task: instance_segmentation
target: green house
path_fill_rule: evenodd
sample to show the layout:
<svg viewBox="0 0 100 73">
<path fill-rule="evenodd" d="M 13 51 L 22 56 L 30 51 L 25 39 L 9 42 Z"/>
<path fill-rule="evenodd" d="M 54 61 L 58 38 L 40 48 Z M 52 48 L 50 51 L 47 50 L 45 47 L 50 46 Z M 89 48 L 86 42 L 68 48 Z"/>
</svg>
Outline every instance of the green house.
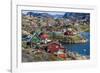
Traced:
<svg viewBox="0 0 100 73">
<path fill-rule="evenodd" d="M 32 42 L 36 43 L 40 43 L 41 41 L 38 37 L 34 36 L 33 38 L 32 36 Z"/>
<path fill-rule="evenodd" d="M 37 33 L 34 33 L 32 37 L 32 40 L 30 40 L 34 43 L 40 43 L 41 41 L 41 40 Z"/>
</svg>

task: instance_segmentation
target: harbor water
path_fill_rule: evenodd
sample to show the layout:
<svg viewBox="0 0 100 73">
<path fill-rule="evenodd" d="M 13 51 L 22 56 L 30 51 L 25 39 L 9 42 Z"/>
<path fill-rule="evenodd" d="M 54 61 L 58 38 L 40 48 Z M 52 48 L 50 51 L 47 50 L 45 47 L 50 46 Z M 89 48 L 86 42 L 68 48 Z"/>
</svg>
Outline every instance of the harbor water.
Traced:
<svg viewBox="0 0 100 73">
<path fill-rule="evenodd" d="M 89 56 L 90 54 L 90 33 L 88 32 L 83 32 L 79 34 L 81 35 L 88 39 L 89 40 L 85 43 L 81 43 L 73 44 L 62 44 L 67 50 L 72 52 L 79 53 L 79 54 Z"/>
</svg>

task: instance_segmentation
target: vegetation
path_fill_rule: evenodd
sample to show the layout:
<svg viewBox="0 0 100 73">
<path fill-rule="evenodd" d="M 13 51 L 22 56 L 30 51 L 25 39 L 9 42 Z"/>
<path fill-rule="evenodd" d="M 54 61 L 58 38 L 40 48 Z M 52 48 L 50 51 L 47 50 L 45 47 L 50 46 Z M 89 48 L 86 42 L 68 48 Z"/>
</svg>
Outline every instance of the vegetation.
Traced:
<svg viewBox="0 0 100 73">
<path fill-rule="evenodd" d="M 27 56 L 28 61 L 37 62 L 38 61 L 52 61 L 69 60 L 74 60 L 83 59 L 83 56 L 79 55 L 78 56 L 77 58 L 75 53 L 73 57 L 73 53 L 69 53 L 68 51 L 63 51 L 63 53 L 67 55 L 66 59 L 61 58 L 57 56 L 57 53 L 56 55 L 54 51 L 54 53 L 50 53 L 48 50 L 48 44 L 53 42 L 58 41 L 58 44 L 59 42 L 61 46 L 63 42 L 64 43 L 70 43 L 68 44 L 75 43 L 85 43 L 87 42 L 87 38 L 79 34 L 82 32 L 89 32 L 90 30 L 89 20 L 83 20 L 87 18 L 84 18 L 85 15 L 85 17 L 89 17 L 88 15 L 90 14 L 83 14 L 71 13 L 73 14 L 68 13 L 68 15 L 66 12 L 64 16 L 59 16 L 58 14 L 57 18 L 55 15 L 55 17 L 51 15 L 44 13 L 37 13 L 29 12 L 25 15 L 22 14 L 22 49 L 23 47 L 22 52 L 22 57 L 24 62 Z M 43 37 L 45 38 L 42 38 L 41 39 L 41 34 L 42 36 Z M 84 59 L 89 59 L 85 57 Z M 65 47 L 60 47 L 63 48 Z M 70 15 L 72 16 L 69 16 Z M 43 35 L 44 34 L 44 36 Z"/>
</svg>

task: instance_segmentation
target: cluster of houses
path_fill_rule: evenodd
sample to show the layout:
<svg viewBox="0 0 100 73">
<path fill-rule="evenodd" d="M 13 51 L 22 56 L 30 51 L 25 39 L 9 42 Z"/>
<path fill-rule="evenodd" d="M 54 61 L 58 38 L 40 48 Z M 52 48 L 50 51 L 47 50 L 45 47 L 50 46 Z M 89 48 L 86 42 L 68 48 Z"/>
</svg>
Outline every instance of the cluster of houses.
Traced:
<svg viewBox="0 0 100 73">
<path fill-rule="evenodd" d="M 33 35 L 30 37 L 30 41 L 25 42 L 28 43 L 27 45 L 29 45 L 32 48 L 37 50 L 41 50 L 42 49 L 42 50 L 45 50 L 47 53 L 50 53 L 55 55 L 63 59 L 64 59 L 68 56 L 66 56 L 65 48 L 61 45 L 61 43 L 59 43 L 58 41 L 53 41 L 53 40 L 48 39 L 49 38 L 49 35 L 45 33 L 37 33 L 37 32 L 34 32 Z M 39 51 L 40 53 L 41 51 Z M 38 51 L 37 51 L 38 52 Z"/>
<path fill-rule="evenodd" d="M 27 16 L 23 16 L 22 32 L 22 41 L 25 41 L 26 43 L 26 45 L 30 46 L 30 48 L 38 50 L 37 52 L 41 52 L 41 50 L 45 50 L 45 52 L 56 55 L 56 56 L 65 60 L 67 56 L 66 53 L 67 53 L 66 50 L 59 41 L 60 40 L 53 40 L 49 38 L 51 36 L 47 33 L 44 33 L 47 32 L 51 33 L 55 32 L 54 33 L 62 35 L 66 37 L 67 36 L 72 36 L 77 35 L 79 30 L 76 30 L 72 27 L 65 27 L 69 25 L 72 26 L 70 25 L 74 26 L 73 25 L 77 27 L 78 29 L 78 25 L 84 21 L 78 22 L 80 21 L 74 21 L 73 19 L 73 21 L 67 18 L 63 18 L 55 19 L 50 17 L 46 17 L 45 19 L 45 17 L 29 16 L 25 15 Z M 57 29 L 54 28 L 59 28 Z M 45 32 L 43 32 L 44 30 Z"/>
</svg>

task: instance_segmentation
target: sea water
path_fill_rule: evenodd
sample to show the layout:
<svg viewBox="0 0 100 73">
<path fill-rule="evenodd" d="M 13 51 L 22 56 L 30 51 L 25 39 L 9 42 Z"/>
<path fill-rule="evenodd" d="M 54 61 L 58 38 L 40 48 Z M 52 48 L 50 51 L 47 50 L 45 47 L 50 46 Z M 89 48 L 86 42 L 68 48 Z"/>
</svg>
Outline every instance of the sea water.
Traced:
<svg viewBox="0 0 100 73">
<path fill-rule="evenodd" d="M 62 44 L 67 50 L 73 52 L 78 53 L 82 55 L 85 55 L 89 56 L 90 54 L 90 33 L 88 32 L 84 32 L 80 33 L 81 35 L 88 39 L 89 40 L 85 43 L 81 43 L 73 44 Z"/>
</svg>

